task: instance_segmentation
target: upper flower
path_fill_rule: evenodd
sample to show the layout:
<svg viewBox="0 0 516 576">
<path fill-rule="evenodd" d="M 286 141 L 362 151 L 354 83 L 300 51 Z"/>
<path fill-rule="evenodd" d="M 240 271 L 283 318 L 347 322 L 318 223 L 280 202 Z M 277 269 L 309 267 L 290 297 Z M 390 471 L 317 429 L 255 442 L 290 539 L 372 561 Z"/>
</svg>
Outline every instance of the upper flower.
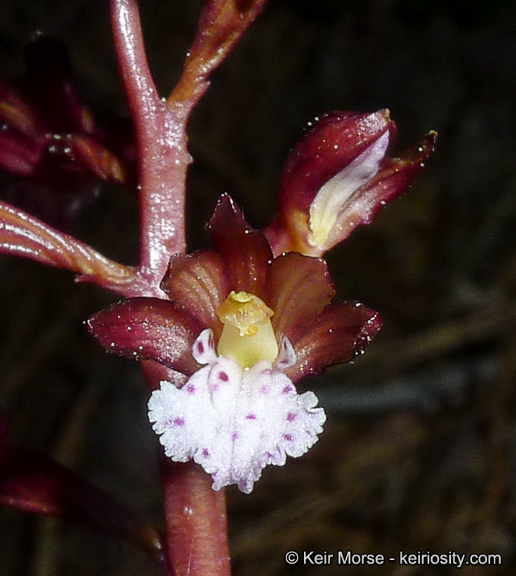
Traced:
<svg viewBox="0 0 516 576">
<path fill-rule="evenodd" d="M 365 114 L 338 112 L 326 115 L 316 122 L 293 150 L 283 170 L 279 190 L 279 214 L 265 231 L 276 254 L 285 250 L 293 250 L 313 256 L 321 256 L 328 250 L 346 238 L 357 226 L 370 223 L 375 214 L 384 206 L 403 192 L 416 179 L 434 148 L 436 133 L 431 132 L 397 158 L 386 157 L 387 148 L 396 139 L 396 128 L 386 109 L 375 113 Z"/>
<path fill-rule="evenodd" d="M 266 464 L 283 464 L 287 455 L 300 456 L 314 443 L 325 419 L 322 409 L 316 407 L 317 400 L 312 393 L 297 394 L 294 383 L 304 376 L 318 372 L 330 364 L 347 361 L 360 352 L 381 326 L 378 314 L 355 302 L 337 302 L 325 261 L 291 252 L 273 258 L 270 246 L 263 234 L 249 227 L 242 214 L 228 196 L 221 196 L 208 226 L 214 250 L 173 256 L 161 287 L 170 299 L 138 298 L 123 300 L 89 319 L 90 330 L 108 350 L 127 356 L 157 361 L 188 376 L 188 382 L 180 388 L 163 381 L 160 390 L 154 392 L 149 403 L 150 417 L 168 455 L 175 461 L 193 459 L 212 475 L 215 489 L 236 482 L 244 492 L 249 492 Z"/>
</svg>

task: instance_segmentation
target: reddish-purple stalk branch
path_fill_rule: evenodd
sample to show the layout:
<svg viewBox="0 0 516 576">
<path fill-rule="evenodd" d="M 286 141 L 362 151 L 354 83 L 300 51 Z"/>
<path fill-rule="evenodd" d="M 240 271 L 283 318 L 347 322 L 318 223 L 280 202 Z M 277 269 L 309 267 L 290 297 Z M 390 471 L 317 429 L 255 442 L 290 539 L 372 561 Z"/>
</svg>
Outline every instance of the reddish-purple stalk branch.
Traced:
<svg viewBox="0 0 516 576">
<path fill-rule="evenodd" d="M 154 84 L 147 62 L 136 0 L 113 0 L 111 8 L 115 47 L 131 117 L 134 124 L 139 161 L 140 213 L 141 227 L 139 281 L 147 289 L 141 295 L 163 296 L 159 288 L 159 281 L 164 276 L 171 254 L 186 251 L 184 221 L 186 173 L 191 158 L 187 150 L 186 124 L 191 111 L 207 88 L 210 74 L 220 64 L 242 34 L 263 8 L 265 0 L 252 0 L 243 4 L 232 0 L 209 0 L 203 10 L 198 29 L 179 82 L 168 99 L 161 99 Z"/>
<path fill-rule="evenodd" d="M 185 62 L 183 74 L 166 102 L 170 105 L 179 102 L 189 101 L 196 103 L 208 88 L 210 75 L 223 61 L 246 29 L 256 18 L 262 10 L 266 0 L 248 0 L 244 2 L 236 0 L 208 0 L 205 5 L 200 16 L 197 32 Z"/>
<path fill-rule="evenodd" d="M 148 292 L 140 295 L 164 296 L 158 285 L 165 272 L 171 255 L 178 252 L 185 252 L 184 203 L 187 168 L 192 159 L 187 151 L 186 121 L 193 105 L 192 101 L 171 105 L 161 100 L 154 85 L 146 58 L 137 4 L 135 0 L 113 0 L 112 5 L 112 21 L 116 52 L 131 116 L 134 124 L 139 162 L 139 187 L 141 232 L 139 276 L 147 282 Z"/>
</svg>

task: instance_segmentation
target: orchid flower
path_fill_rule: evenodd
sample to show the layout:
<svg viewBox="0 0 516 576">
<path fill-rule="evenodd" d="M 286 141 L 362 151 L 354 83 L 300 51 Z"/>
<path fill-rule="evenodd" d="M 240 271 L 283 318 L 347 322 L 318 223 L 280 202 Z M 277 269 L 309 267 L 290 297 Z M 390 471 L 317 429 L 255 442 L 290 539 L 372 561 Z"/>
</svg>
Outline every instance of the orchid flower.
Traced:
<svg viewBox="0 0 516 576">
<path fill-rule="evenodd" d="M 211 474 L 215 491 L 229 484 L 237 484 L 243 492 L 249 493 L 266 464 L 284 465 L 287 456 L 300 457 L 315 443 L 325 421 L 325 415 L 312 391 L 299 395 L 294 385 L 304 376 L 321 371 L 328 365 L 349 360 L 361 352 L 380 327 L 379 315 L 356 302 L 337 302 L 325 261 L 292 252 L 274 258 L 268 242 L 263 234 L 251 228 L 229 196 L 224 195 L 219 200 L 208 226 L 214 250 L 173 256 L 161 287 L 170 299 L 138 298 L 124 300 L 93 316 L 88 323 L 90 330 L 108 350 L 125 356 L 156 361 L 185 375 L 189 379 L 180 386 L 162 380 L 160 389 L 153 392 L 149 402 L 149 417 L 168 457 L 177 462 L 193 460 Z"/>
</svg>

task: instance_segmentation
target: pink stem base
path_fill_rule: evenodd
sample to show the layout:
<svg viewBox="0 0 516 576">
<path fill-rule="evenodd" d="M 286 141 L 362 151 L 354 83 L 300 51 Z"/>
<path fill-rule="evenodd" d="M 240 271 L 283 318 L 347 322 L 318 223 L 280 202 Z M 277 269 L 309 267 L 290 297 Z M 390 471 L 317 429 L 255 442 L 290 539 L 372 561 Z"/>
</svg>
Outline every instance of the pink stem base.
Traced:
<svg viewBox="0 0 516 576">
<path fill-rule="evenodd" d="M 173 463 L 164 459 L 161 466 L 164 494 L 167 528 L 166 541 L 168 560 L 172 567 L 172 573 L 176 576 L 230 576 L 230 562 L 227 538 L 227 526 L 225 496 L 225 491 L 214 492 L 211 487 L 211 478 L 195 463 Z"/>
</svg>

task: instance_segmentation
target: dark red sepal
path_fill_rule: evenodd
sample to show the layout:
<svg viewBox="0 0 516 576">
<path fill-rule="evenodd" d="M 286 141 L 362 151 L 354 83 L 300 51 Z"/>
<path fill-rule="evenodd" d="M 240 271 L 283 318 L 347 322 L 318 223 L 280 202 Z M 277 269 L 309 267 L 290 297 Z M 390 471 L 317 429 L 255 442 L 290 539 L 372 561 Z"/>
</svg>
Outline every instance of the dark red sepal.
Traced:
<svg viewBox="0 0 516 576">
<path fill-rule="evenodd" d="M 132 298 L 118 302 L 92 316 L 87 322 L 88 329 L 96 337 L 106 350 L 130 358 L 156 361 L 187 376 L 199 368 L 190 351 L 196 338 L 204 328 L 192 315 L 168 300 L 142 297 Z"/>
<path fill-rule="evenodd" d="M 286 370 L 286 374 L 295 382 L 308 375 L 319 373 L 328 366 L 349 361 L 359 354 L 363 353 L 367 345 L 379 330 L 382 323 L 378 313 L 357 302 L 348 301 L 331 303 L 315 321 L 305 327 L 304 331 L 294 335 L 291 342 L 296 353 L 297 359 L 295 366 Z"/>
<path fill-rule="evenodd" d="M 198 251 L 191 254 L 177 254 L 171 258 L 167 272 L 161 284 L 161 288 L 175 304 L 187 309 L 191 315 L 195 317 L 201 325 L 212 329 L 217 340 L 222 326 L 216 314 L 216 310 L 226 298 L 230 290 L 225 271 L 225 265 L 221 256 L 214 251 Z"/>
<path fill-rule="evenodd" d="M 279 189 L 279 198 L 280 212 L 287 215 L 291 209 L 306 211 L 310 206 L 316 194 L 325 183 L 353 161 L 384 133 L 389 129 L 391 141 L 395 136 L 396 130 L 394 122 L 390 120 L 388 110 L 381 110 L 374 113 L 336 112 L 326 114 L 304 135 L 291 153 L 283 169 Z"/>
<path fill-rule="evenodd" d="M 228 280 L 230 290 L 249 292 L 263 299 L 266 299 L 266 282 L 268 262 L 272 259 L 272 253 L 268 242 L 263 234 L 251 228 L 244 218 L 242 213 L 228 194 L 224 194 L 218 200 L 212 216 L 208 224 L 208 228 L 214 249 L 221 255 L 226 264 Z"/>
<path fill-rule="evenodd" d="M 386 109 L 370 114 L 361 114 L 346 112 L 338 112 L 324 116 L 301 140 L 290 155 L 282 173 L 279 191 L 279 211 L 264 231 L 275 256 L 285 251 L 294 251 L 318 257 L 348 237 L 357 226 L 371 223 L 373 218 L 380 209 L 407 189 L 419 175 L 426 161 L 434 149 L 436 133 L 431 132 L 397 158 L 387 157 L 388 149 L 396 139 L 396 128 Z"/>
<path fill-rule="evenodd" d="M 306 325 L 311 322 L 323 311 L 335 294 L 334 287 L 325 260 L 309 257 L 293 252 L 288 252 L 277 257 L 270 266 L 268 283 L 269 295 L 268 305 L 274 310 L 272 324 L 277 335 L 285 334 L 289 338 L 297 333 L 297 327 L 304 332 Z"/>
<path fill-rule="evenodd" d="M 349 233 L 359 225 L 370 224 L 377 213 L 387 204 L 394 200 L 410 187 L 422 171 L 426 162 L 434 150 L 437 133 L 432 131 L 407 149 L 398 158 L 385 158 L 381 164 L 378 173 L 368 184 L 357 191 L 349 200 L 343 210 L 340 220 L 341 224 Z"/>
</svg>

